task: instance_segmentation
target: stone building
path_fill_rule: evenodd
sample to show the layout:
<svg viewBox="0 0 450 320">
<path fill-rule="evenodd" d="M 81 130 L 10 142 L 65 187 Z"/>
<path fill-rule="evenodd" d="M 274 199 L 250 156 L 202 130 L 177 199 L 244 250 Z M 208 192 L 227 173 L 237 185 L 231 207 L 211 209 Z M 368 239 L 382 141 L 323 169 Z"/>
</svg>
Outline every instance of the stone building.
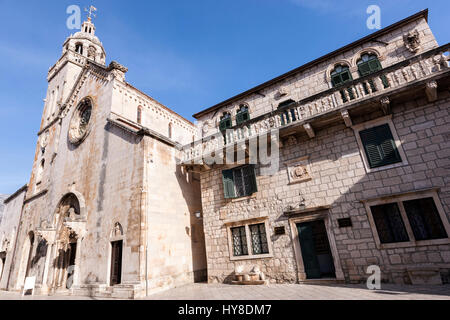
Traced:
<svg viewBox="0 0 450 320">
<path fill-rule="evenodd" d="M 202 139 L 184 146 L 182 166 L 188 171 L 199 173 L 201 177 L 202 206 L 209 282 L 229 282 L 235 280 L 235 271 L 244 274 L 260 270 L 264 275 L 259 278 L 281 283 L 336 282 L 361 282 L 368 278 L 368 266 L 380 266 L 382 281 L 415 284 L 448 282 L 450 267 L 450 141 L 449 44 L 439 46 L 427 23 L 429 12 L 425 10 L 196 114 L 198 135 Z M 252 161 L 252 143 L 256 142 L 259 150 L 264 150 L 264 143 L 273 151 L 279 151 L 279 157 L 272 157 L 277 169 L 271 173 L 259 155 L 257 161 Z M 235 163 L 217 161 L 224 158 L 224 152 L 234 157 Z"/>
<path fill-rule="evenodd" d="M 23 203 L 27 189 L 27 185 L 25 185 L 3 201 L 5 208 L 4 206 L 3 214 L 0 220 L 0 290 L 5 290 L 8 286 L 9 273 L 11 269 L 10 267 L 12 262 L 15 250 L 16 237 L 21 215 Z"/>
<path fill-rule="evenodd" d="M 199 179 L 194 174 L 185 172 L 177 165 L 180 146 L 194 140 L 196 130 L 193 124 L 125 81 L 126 68 L 115 61 L 106 66 L 106 55 L 103 45 L 95 34 L 95 27 L 90 18 L 83 23 L 81 31 L 67 38 L 63 45 L 62 56 L 48 72 L 48 87 L 32 172 L 23 204 L 14 255 L 6 284 L 9 290 L 22 290 L 26 277 L 36 277 L 36 293 L 53 293 L 134 298 L 177 285 L 206 279 L 206 258 L 201 217 L 198 213 L 201 209 Z M 2 279 L 1 288 L 7 287 Z"/>
</svg>

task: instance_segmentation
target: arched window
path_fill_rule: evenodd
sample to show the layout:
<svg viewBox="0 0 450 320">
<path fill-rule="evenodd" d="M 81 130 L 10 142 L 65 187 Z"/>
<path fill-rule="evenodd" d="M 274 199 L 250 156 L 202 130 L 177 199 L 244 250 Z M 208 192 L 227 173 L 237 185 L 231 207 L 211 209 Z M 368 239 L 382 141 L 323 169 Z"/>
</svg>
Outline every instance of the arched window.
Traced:
<svg viewBox="0 0 450 320">
<path fill-rule="evenodd" d="M 352 77 L 351 73 L 348 66 L 342 65 L 338 65 L 334 67 L 336 68 L 331 72 L 331 80 L 334 87 L 341 85 L 349 81 L 353 80 Z"/>
<path fill-rule="evenodd" d="M 142 106 L 138 106 L 137 111 L 137 123 L 140 124 L 141 124 L 142 120 Z"/>
<path fill-rule="evenodd" d="M 225 131 L 225 130 L 230 128 L 232 127 L 232 123 L 231 114 L 227 112 L 226 111 L 220 119 L 219 128 L 221 131 Z"/>
<path fill-rule="evenodd" d="M 236 119 L 237 125 L 244 123 L 249 120 L 250 120 L 249 111 L 248 105 L 244 104 L 240 104 L 239 108 L 236 115 Z"/>
<path fill-rule="evenodd" d="M 361 77 L 369 75 L 383 69 L 381 64 L 376 54 L 368 53 L 364 53 L 361 57 L 357 62 L 358 67 L 358 71 Z M 388 88 L 389 84 L 387 79 L 385 75 L 381 75 L 380 78 L 382 81 L 384 88 Z M 377 89 L 372 79 L 367 82 L 369 82 L 372 92 L 376 92 Z M 364 89 L 367 95 L 369 92 L 367 85 L 363 82 Z"/>
<path fill-rule="evenodd" d="M 334 70 L 331 73 L 331 79 L 333 87 L 337 87 L 342 85 L 353 80 L 349 67 L 345 65 L 336 65 Z M 347 92 L 350 99 L 351 100 L 355 99 L 354 92 L 350 89 L 352 88 L 347 88 Z M 348 100 L 347 98 L 344 90 L 340 90 L 340 92 L 343 102 L 347 102 Z"/>
<path fill-rule="evenodd" d="M 172 130 L 173 132 L 173 127 L 172 123 L 169 123 L 168 128 L 168 136 L 171 140 L 172 138 L 173 133 Z"/>
<path fill-rule="evenodd" d="M 83 55 L 83 45 L 81 43 L 77 43 L 75 46 L 75 50 L 78 54 Z"/>
</svg>

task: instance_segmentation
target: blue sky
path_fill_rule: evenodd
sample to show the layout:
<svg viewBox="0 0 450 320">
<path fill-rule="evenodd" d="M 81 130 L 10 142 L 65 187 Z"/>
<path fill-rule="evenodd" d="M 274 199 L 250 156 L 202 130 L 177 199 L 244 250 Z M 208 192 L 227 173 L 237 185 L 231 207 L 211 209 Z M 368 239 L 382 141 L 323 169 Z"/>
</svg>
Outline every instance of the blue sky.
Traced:
<svg viewBox="0 0 450 320">
<path fill-rule="evenodd" d="M 404 0 L 389 1 L 277 0 L 198 0 L 134 1 L 104 0 L 80 1 L 70 0 L 34 1 L 0 0 L 0 147 L 2 151 L 0 159 L 0 193 L 9 194 L 28 182 L 32 166 L 47 85 L 46 76 L 48 69 L 60 56 L 64 39 L 75 31 L 66 28 L 66 8 L 74 3 L 83 8 L 92 4 L 100 10 L 95 21 L 98 35 L 107 53 L 107 63 L 115 60 L 128 67 L 127 81 L 192 121 L 192 114 L 226 99 L 373 32 L 366 27 L 366 8 L 373 3 L 381 7 L 382 28 L 426 8 L 430 8 L 429 23 L 440 45 L 448 43 L 448 2 L 443 0 L 424 1 Z"/>
</svg>

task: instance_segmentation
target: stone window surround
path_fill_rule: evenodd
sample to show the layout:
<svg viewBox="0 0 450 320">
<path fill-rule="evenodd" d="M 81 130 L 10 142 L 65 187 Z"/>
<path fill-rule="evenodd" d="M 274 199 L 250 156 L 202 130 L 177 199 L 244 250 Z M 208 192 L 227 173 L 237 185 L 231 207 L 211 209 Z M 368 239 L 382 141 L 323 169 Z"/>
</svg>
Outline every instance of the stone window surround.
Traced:
<svg viewBox="0 0 450 320">
<path fill-rule="evenodd" d="M 227 231 L 229 252 L 230 261 L 253 260 L 258 259 L 273 258 L 273 251 L 271 239 L 269 233 L 269 219 L 266 215 L 266 217 L 262 217 L 238 221 L 230 222 L 225 223 Z M 251 225 L 260 224 L 265 223 L 265 228 L 269 253 L 267 254 L 254 255 L 252 250 L 250 229 L 249 226 Z M 244 256 L 233 256 L 233 243 L 231 229 L 237 227 L 241 227 L 245 226 L 247 246 L 249 254 Z"/>
<path fill-rule="evenodd" d="M 432 245 L 439 245 L 450 244 L 450 238 L 444 239 L 437 239 L 416 241 L 405 210 L 403 205 L 403 201 L 413 200 L 427 198 L 433 198 L 440 217 L 448 236 L 450 236 L 450 225 L 438 195 L 438 188 L 419 191 L 414 191 L 407 193 L 383 197 L 367 200 L 362 200 L 366 209 L 370 226 L 378 249 L 387 249 L 402 248 L 423 246 Z M 382 244 L 380 240 L 370 207 L 390 203 L 397 203 L 402 219 L 410 241 L 406 242 L 402 242 Z"/>
<path fill-rule="evenodd" d="M 299 238 L 298 233 L 297 224 L 306 222 L 310 222 L 318 220 L 322 220 L 324 221 L 328 239 L 329 242 L 335 268 L 336 280 L 345 280 L 345 279 L 340 260 L 335 239 L 334 233 L 332 230 L 332 226 L 331 220 L 328 209 L 324 210 L 320 210 L 314 211 L 299 215 L 291 217 L 289 220 L 291 231 L 291 239 L 294 249 L 295 257 L 297 265 L 297 273 L 299 281 L 303 281 L 307 280 L 312 281 L 311 279 L 307 279 L 306 274 L 304 267 Z M 317 281 L 321 281 L 318 278 Z"/>
<path fill-rule="evenodd" d="M 402 143 L 398 135 L 392 120 L 392 115 L 382 116 L 382 117 L 359 124 L 352 126 L 359 148 L 362 159 L 367 173 L 371 173 L 390 169 L 394 168 L 408 165 L 407 157 L 402 147 Z M 395 142 L 396 146 L 402 160 L 402 162 L 392 164 L 376 168 L 370 168 L 370 166 L 359 132 L 368 129 L 384 124 L 388 124 Z"/>
</svg>

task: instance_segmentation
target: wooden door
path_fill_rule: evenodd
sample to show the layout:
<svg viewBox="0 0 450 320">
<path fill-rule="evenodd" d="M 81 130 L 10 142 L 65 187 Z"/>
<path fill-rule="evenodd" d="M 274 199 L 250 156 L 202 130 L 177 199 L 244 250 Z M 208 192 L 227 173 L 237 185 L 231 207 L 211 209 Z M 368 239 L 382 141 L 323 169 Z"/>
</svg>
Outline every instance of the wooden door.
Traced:
<svg viewBox="0 0 450 320">
<path fill-rule="evenodd" d="M 111 286 L 113 286 L 121 283 L 122 255 L 122 251 L 123 241 L 116 241 L 111 243 L 112 244 L 111 263 Z"/>
<path fill-rule="evenodd" d="M 319 263 L 315 249 L 314 236 L 313 232 L 312 223 L 303 223 L 297 225 L 300 244 L 305 272 L 308 279 L 314 279 L 321 278 L 321 273 Z"/>
</svg>

